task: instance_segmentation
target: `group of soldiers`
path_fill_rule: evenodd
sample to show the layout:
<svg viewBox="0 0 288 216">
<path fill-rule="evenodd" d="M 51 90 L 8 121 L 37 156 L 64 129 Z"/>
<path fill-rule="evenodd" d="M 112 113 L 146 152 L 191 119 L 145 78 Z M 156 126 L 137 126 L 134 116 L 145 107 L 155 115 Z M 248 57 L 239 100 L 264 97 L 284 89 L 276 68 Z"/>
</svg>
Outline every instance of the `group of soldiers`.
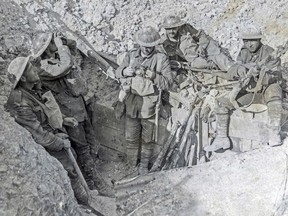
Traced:
<svg viewBox="0 0 288 216">
<path fill-rule="evenodd" d="M 157 126 L 159 119 L 159 103 L 165 103 L 169 105 L 169 100 L 165 102 L 162 96 L 167 92 L 176 92 L 187 98 L 187 94 L 194 94 L 202 91 L 208 93 L 204 80 L 213 79 L 215 84 L 237 81 L 235 86 L 231 89 L 227 90 L 217 98 L 214 109 L 209 111 L 216 117 L 216 135 L 211 144 L 204 149 L 207 152 L 231 149 L 231 144 L 228 132 L 229 116 L 232 110 L 247 107 L 253 103 L 259 103 L 267 105 L 268 109 L 270 133 L 268 143 L 272 146 L 281 145 L 280 129 L 282 102 L 281 75 L 278 70 L 280 59 L 271 47 L 261 44 L 262 35 L 260 31 L 250 32 L 242 36 L 244 44 L 240 51 L 236 61 L 231 58 L 228 52 L 221 48 L 217 42 L 202 30 L 198 30 L 176 16 L 167 16 L 163 23 L 166 33 L 163 38 L 152 26 L 144 27 L 135 34 L 136 48 L 127 52 L 119 67 L 115 71 L 115 78 L 120 81 L 121 85 L 119 100 L 118 116 L 125 116 L 125 129 L 127 166 L 136 167 L 139 161 L 137 171 L 139 175 L 148 173 L 148 167 L 151 156 L 158 134 Z M 83 95 L 87 92 L 85 81 L 81 75 L 81 54 L 75 41 L 67 39 L 60 33 L 39 34 L 34 40 L 32 55 L 27 57 L 18 57 L 11 62 L 8 69 L 8 76 L 13 85 L 6 107 L 16 121 L 30 132 L 36 142 L 44 147 L 50 155 L 58 159 L 67 171 L 76 197 L 79 203 L 87 203 L 87 192 L 81 183 L 79 177 L 71 163 L 67 154 L 66 149 L 73 147 L 78 162 L 90 189 L 97 189 L 101 195 L 113 196 L 113 191 L 102 178 L 96 170 L 90 149 L 95 143 L 95 131 L 92 127 Z M 199 80 L 197 75 L 188 76 L 187 67 L 193 71 L 207 71 Z M 191 88 L 184 94 L 186 89 L 196 84 L 191 93 Z"/>
</svg>

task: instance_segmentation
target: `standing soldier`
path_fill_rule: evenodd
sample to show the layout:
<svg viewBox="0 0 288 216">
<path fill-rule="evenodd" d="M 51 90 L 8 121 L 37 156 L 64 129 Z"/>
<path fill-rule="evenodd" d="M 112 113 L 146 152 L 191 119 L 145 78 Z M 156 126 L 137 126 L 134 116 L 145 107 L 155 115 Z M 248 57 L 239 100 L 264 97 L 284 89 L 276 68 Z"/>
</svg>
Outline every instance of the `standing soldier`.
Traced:
<svg viewBox="0 0 288 216">
<path fill-rule="evenodd" d="M 13 88 L 8 99 L 6 107 L 15 121 L 29 131 L 32 135 L 36 143 L 42 145 L 48 153 L 59 161 L 60 161 L 64 168 L 68 173 L 75 196 L 80 204 L 88 204 L 88 195 L 81 183 L 80 179 L 75 170 L 64 148 L 70 148 L 70 142 L 67 138 L 68 136 L 62 132 L 62 124 L 63 120 L 61 112 L 51 92 L 47 92 L 44 94 L 38 87 L 39 79 L 36 68 L 29 62 L 29 57 L 18 57 L 9 64 L 8 71 L 9 80 L 13 83 Z M 71 118 L 65 119 L 64 117 L 64 123 L 70 123 L 75 120 Z"/>
<path fill-rule="evenodd" d="M 114 192 L 112 190 L 96 170 L 93 158 L 92 158 L 90 149 L 92 144 L 95 144 L 94 132 L 87 111 L 85 101 L 83 96 L 87 91 L 86 86 L 81 76 L 80 61 L 81 56 L 78 50 L 77 50 L 75 41 L 71 41 L 64 38 L 62 34 L 59 33 L 55 34 L 45 34 L 39 34 L 34 41 L 34 55 L 40 58 L 41 69 L 39 70 L 39 74 L 43 88 L 52 92 L 64 116 L 71 118 L 75 118 L 77 121 L 72 124 L 66 124 L 64 129 L 66 129 L 72 144 L 75 148 L 80 166 L 81 166 L 88 185 L 90 189 L 97 189 L 101 195 L 110 196 L 114 196 Z M 74 56 L 70 53 L 74 51 Z"/>
<path fill-rule="evenodd" d="M 243 34 L 243 40 L 244 44 L 236 60 L 242 63 L 242 64 L 234 68 L 236 72 L 231 70 L 230 73 L 235 75 L 238 74 L 239 70 L 246 71 L 243 75 L 247 74 L 245 78 L 249 81 L 242 87 L 234 87 L 234 91 L 227 96 L 218 99 L 217 110 L 216 108 L 217 133 L 213 143 L 204 150 L 209 151 L 216 151 L 220 149 L 226 149 L 230 148 L 230 141 L 228 137 L 229 110 L 254 103 L 259 103 L 266 104 L 268 109 L 269 123 L 268 127 L 269 129 L 269 145 L 272 146 L 280 145 L 282 141 L 280 137 L 282 104 L 282 90 L 279 83 L 280 79 L 277 68 L 280 64 L 280 58 L 276 56 L 273 56 L 274 49 L 267 45 L 263 45 L 261 41 L 262 35 L 260 31 L 254 31 Z M 237 79 L 241 79 L 243 77 L 234 77 Z"/>
<path fill-rule="evenodd" d="M 135 41 L 140 47 L 127 53 L 122 63 L 116 71 L 116 77 L 122 79 L 129 79 L 131 84 L 131 88 L 124 102 L 126 107 L 126 129 L 125 133 L 126 139 L 127 157 L 129 164 L 133 167 L 135 167 L 137 162 L 138 150 L 141 146 L 141 157 L 138 171 L 140 175 L 148 172 L 148 165 L 155 140 L 154 139 L 155 107 L 159 99 L 159 92 L 169 88 L 173 80 L 168 58 L 165 54 L 160 53 L 155 50 L 155 46 L 159 44 L 160 40 L 160 35 L 153 27 L 145 27 L 137 32 L 135 36 Z"/>
</svg>

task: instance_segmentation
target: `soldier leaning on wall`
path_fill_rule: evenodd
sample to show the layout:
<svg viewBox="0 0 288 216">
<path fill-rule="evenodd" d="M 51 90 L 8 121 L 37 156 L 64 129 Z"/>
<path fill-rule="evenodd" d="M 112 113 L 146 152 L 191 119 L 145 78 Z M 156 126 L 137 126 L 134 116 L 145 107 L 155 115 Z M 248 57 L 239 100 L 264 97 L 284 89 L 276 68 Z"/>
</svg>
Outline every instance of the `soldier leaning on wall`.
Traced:
<svg viewBox="0 0 288 216">
<path fill-rule="evenodd" d="M 69 124 L 76 120 L 69 118 L 62 118 L 62 114 L 51 92 L 46 92 L 44 95 L 39 86 L 39 77 L 37 73 L 37 69 L 31 64 L 28 57 L 18 57 L 10 63 L 8 70 L 8 76 L 13 85 L 12 90 L 7 101 L 6 108 L 14 118 L 16 122 L 28 130 L 32 135 L 36 143 L 42 145 L 48 153 L 59 161 L 60 161 L 64 168 L 68 173 L 75 196 L 80 204 L 88 204 L 88 195 L 81 183 L 80 179 L 75 170 L 64 148 L 70 148 L 70 143 L 67 134 L 63 133 L 62 123 Z"/>
<path fill-rule="evenodd" d="M 209 36 L 205 34 L 203 30 L 197 30 L 192 26 L 190 24 L 186 23 L 177 16 L 169 16 L 164 19 L 162 26 L 166 31 L 160 49 L 169 56 L 170 60 L 183 61 L 189 62 L 190 66 L 194 68 L 205 69 L 219 69 L 224 71 L 228 71 L 230 67 L 235 63 L 231 58 L 229 53 L 224 52 L 224 50 L 220 47 L 216 41 Z"/>
<path fill-rule="evenodd" d="M 204 149 L 207 151 L 216 151 L 220 149 L 229 149 L 231 145 L 228 136 L 229 110 L 245 106 L 254 103 L 266 104 L 268 109 L 269 123 L 268 127 L 269 129 L 269 138 L 268 142 L 270 146 L 276 146 L 282 143 L 280 135 L 281 126 L 282 100 L 282 90 L 280 86 L 281 78 L 277 69 L 281 62 L 279 57 L 273 57 L 272 52 L 273 54 L 274 49 L 267 45 L 262 44 L 261 40 L 262 36 L 261 32 L 255 30 L 243 34 L 242 37 L 244 44 L 236 60 L 241 63 L 233 66 L 229 71 L 228 76 L 230 80 L 236 79 L 237 80 L 247 76 L 248 72 L 252 74 L 251 78 L 246 86 L 233 88 L 237 91 L 229 94 L 218 99 L 215 112 L 216 114 L 217 130 L 217 134 L 212 144 Z M 260 87 L 253 98 L 254 93 L 250 91 L 258 84 Z M 265 73 L 262 79 L 261 77 L 261 70 Z"/>
<path fill-rule="evenodd" d="M 80 66 L 81 56 L 78 50 L 77 50 L 75 41 L 68 40 L 61 34 L 44 33 L 38 35 L 33 42 L 33 51 L 35 58 L 38 58 L 40 62 L 39 67 L 39 76 L 44 90 L 50 90 L 53 94 L 64 116 L 74 118 L 77 120 L 71 124 L 65 124 L 64 126 L 68 134 L 71 141 L 71 145 L 75 148 L 80 166 L 84 172 L 84 175 L 90 190 L 97 189 L 101 195 L 113 197 L 114 193 L 111 187 L 106 183 L 102 177 L 96 170 L 94 161 L 91 155 L 91 145 L 97 145 L 95 141 L 94 132 L 90 119 L 87 112 L 87 109 L 83 95 L 87 92 L 86 85 L 81 75 L 81 71 Z"/>
<path fill-rule="evenodd" d="M 141 157 L 138 172 L 140 175 L 148 172 L 148 165 L 154 145 L 155 109 L 160 89 L 161 90 L 168 89 L 172 83 L 173 79 L 168 58 L 165 54 L 156 51 L 155 46 L 159 44 L 160 40 L 160 35 L 153 27 L 145 27 L 137 32 L 135 38 L 135 42 L 141 46 L 139 48 L 129 51 L 124 58 L 122 63 L 116 71 L 116 77 L 120 79 L 128 81 L 129 85 L 126 91 L 127 95 L 124 101 L 126 109 L 126 123 L 125 132 L 128 164 L 132 167 L 135 167 L 137 162 L 138 151 L 141 147 Z"/>
</svg>

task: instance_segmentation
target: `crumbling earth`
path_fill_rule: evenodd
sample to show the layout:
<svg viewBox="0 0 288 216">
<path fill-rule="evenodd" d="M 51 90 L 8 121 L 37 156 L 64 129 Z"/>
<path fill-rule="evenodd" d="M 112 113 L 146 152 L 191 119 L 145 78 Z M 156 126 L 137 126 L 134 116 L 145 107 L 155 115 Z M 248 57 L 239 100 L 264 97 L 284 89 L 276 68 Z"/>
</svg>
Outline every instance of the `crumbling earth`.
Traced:
<svg viewBox="0 0 288 216">
<path fill-rule="evenodd" d="M 43 31 L 63 31 L 74 38 L 82 34 L 95 50 L 106 52 L 115 56 L 133 47 L 133 35 L 142 25 L 151 25 L 162 32 L 161 23 L 166 15 L 176 14 L 197 28 L 202 28 L 215 39 L 235 57 L 242 43 L 239 37 L 243 29 L 256 27 L 260 27 L 265 36 L 264 42 L 275 48 L 287 41 L 288 27 L 287 18 L 288 4 L 286 0 L 257 0 L 253 1 L 219 0 L 190 1 L 186 0 L 153 0 L 137 1 L 123 0 L 118 1 L 82 0 L 1 0 L 0 5 L 0 103 L 2 120 L 0 125 L 1 135 L 0 156 L 1 160 L 0 171 L 1 184 L 0 215 L 84 215 L 75 200 L 65 172 L 59 163 L 48 155 L 41 146 L 35 144 L 28 132 L 15 123 L 4 111 L 4 106 L 11 88 L 6 75 L 8 65 L 13 58 L 29 54 L 33 34 Z M 146 215 L 287 215 L 286 178 L 287 167 L 286 160 L 286 145 L 275 148 L 264 148 L 241 154 L 229 152 L 216 157 L 213 162 L 190 168 L 169 171 L 153 175 L 153 181 L 140 188 L 124 202 L 117 202 L 118 214 Z M 106 78 L 92 61 L 86 58 L 83 62 L 83 72 L 87 80 L 89 91 L 85 99 L 96 104 L 94 120 L 95 132 L 102 147 L 93 147 L 92 151 L 98 155 L 96 160 L 100 171 L 110 185 L 112 180 L 118 181 L 124 177 L 124 164 L 121 159 L 124 151 L 124 141 L 123 122 L 114 120 L 111 106 L 117 98 L 118 84 Z M 114 200 L 104 200 L 96 197 L 94 202 L 96 208 L 106 206 L 103 210 L 108 216 L 116 214 Z M 283 57 L 283 62 L 287 62 L 287 55 Z"/>
</svg>

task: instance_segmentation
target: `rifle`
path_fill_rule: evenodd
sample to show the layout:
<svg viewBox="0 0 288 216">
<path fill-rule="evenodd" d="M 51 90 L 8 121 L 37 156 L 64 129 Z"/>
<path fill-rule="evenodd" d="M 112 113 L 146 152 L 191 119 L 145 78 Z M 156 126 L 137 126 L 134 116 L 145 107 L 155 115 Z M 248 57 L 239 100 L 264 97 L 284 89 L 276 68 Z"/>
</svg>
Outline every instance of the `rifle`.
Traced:
<svg viewBox="0 0 288 216">
<path fill-rule="evenodd" d="M 189 113 L 188 114 L 184 121 L 184 123 L 182 124 L 179 136 L 181 137 L 181 139 L 176 141 L 176 140 L 171 144 L 167 151 L 167 154 L 165 159 L 166 163 L 165 164 L 162 168 L 161 170 L 163 170 L 169 168 L 170 164 L 168 162 L 169 158 L 172 156 L 173 152 L 175 152 L 178 146 L 179 142 L 183 140 L 183 134 L 187 134 L 184 136 L 188 136 L 187 132 L 186 131 L 187 127 L 189 127 L 189 131 L 193 122 L 191 123 L 192 120 L 193 110 L 197 101 L 198 97 L 197 94 L 193 101 L 190 105 Z"/>
<path fill-rule="evenodd" d="M 155 143 L 159 142 L 158 141 L 159 124 L 159 120 L 160 108 L 162 97 L 162 91 L 160 88 L 159 91 L 158 99 L 157 103 L 155 107 L 155 133 L 154 131 L 155 139 Z"/>
<path fill-rule="evenodd" d="M 200 72 L 208 74 L 219 73 L 226 73 L 226 71 L 221 70 L 217 70 L 201 69 L 193 67 L 190 66 L 189 62 L 182 62 L 174 60 L 171 60 L 170 63 L 172 68 L 175 69 L 179 69 L 181 68 L 185 70 L 189 70 L 195 72 Z"/>
<path fill-rule="evenodd" d="M 158 170 L 161 166 L 163 162 L 165 154 L 166 154 L 176 133 L 179 127 L 180 127 L 180 123 L 177 121 L 173 126 L 169 136 L 163 147 L 163 148 L 158 155 L 155 162 L 150 170 L 150 172 L 154 172 Z"/>
<path fill-rule="evenodd" d="M 90 58 L 93 59 L 96 64 L 100 67 L 102 71 L 101 72 L 106 75 L 107 79 L 109 76 L 110 78 L 118 81 L 119 80 L 115 77 L 114 70 L 119 66 L 114 59 L 106 54 L 101 52 L 97 52 L 91 44 L 87 41 L 85 37 L 84 37 L 78 33 L 68 30 L 66 33 L 67 38 L 71 38 L 76 41 L 76 45 L 79 50 L 85 55 Z"/>
</svg>

